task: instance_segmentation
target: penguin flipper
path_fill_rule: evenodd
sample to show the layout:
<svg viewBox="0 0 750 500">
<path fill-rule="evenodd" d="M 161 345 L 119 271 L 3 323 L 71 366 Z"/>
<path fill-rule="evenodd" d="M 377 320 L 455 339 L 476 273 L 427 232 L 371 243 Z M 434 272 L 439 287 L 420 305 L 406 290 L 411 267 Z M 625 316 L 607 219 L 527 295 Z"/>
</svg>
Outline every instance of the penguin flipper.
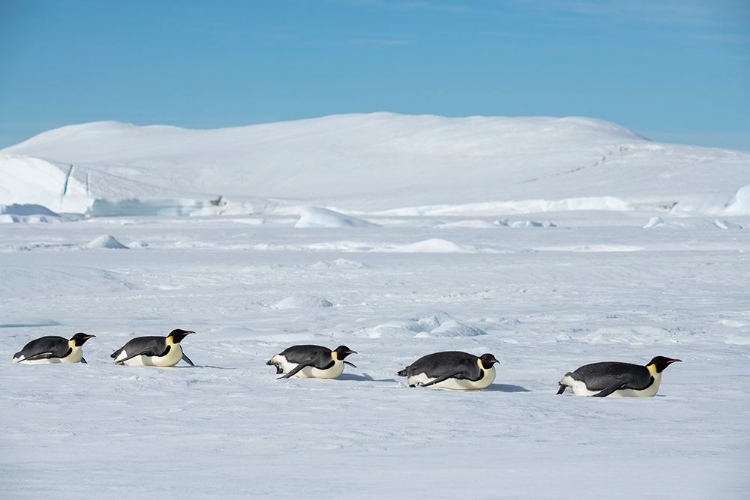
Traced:
<svg viewBox="0 0 750 500">
<path fill-rule="evenodd" d="M 606 397 L 610 395 L 616 391 L 620 389 L 627 388 L 627 385 L 631 378 L 632 377 L 618 377 L 615 382 L 611 384 L 598 393 L 593 395 L 593 397 Z"/>
<path fill-rule="evenodd" d="M 183 351 L 182 360 L 183 360 L 189 364 L 189 365 L 193 367 L 195 366 L 193 362 L 189 359 L 185 353 Z"/>
<path fill-rule="evenodd" d="M 81 358 L 80 362 L 84 364 L 88 364 L 86 360 L 84 359 L 86 358 L 81 357 Z"/>
<path fill-rule="evenodd" d="M 116 360 L 115 363 L 121 365 L 125 362 L 137 356 L 142 355 L 150 357 L 156 356 L 152 350 L 143 350 L 141 351 L 135 352 L 125 358 L 124 358 L 120 360 Z"/>
<path fill-rule="evenodd" d="M 300 363 L 293 369 L 288 373 L 283 376 L 278 378 L 279 379 L 287 379 L 292 377 L 303 369 L 308 366 L 313 366 L 310 364 L 306 364 Z"/>
<path fill-rule="evenodd" d="M 53 357 L 55 357 L 53 352 L 47 351 L 39 353 L 26 357 L 22 361 L 38 360 L 43 359 L 49 359 Z"/>
<path fill-rule="evenodd" d="M 443 375 L 432 380 L 426 383 L 417 384 L 423 387 L 428 387 L 435 384 L 442 382 L 450 378 L 459 378 L 460 372 L 458 373 L 451 373 Z"/>
<path fill-rule="evenodd" d="M 352 367 L 357 368 L 353 363 L 347 361 L 343 361 L 343 363 Z"/>
</svg>

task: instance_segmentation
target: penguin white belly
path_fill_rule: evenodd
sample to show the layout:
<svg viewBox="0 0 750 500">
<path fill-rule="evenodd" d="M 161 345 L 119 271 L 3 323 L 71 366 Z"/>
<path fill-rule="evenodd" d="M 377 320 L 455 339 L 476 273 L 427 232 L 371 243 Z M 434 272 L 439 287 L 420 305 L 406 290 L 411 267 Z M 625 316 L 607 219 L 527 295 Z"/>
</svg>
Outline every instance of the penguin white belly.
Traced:
<svg viewBox="0 0 750 500">
<path fill-rule="evenodd" d="M 55 364 L 63 362 L 60 358 L 39 359 L 35 360 L 26 360 L 22 355 L 21 357 L 13 359 L 13 363 L 18 363 L 30 365 L 45 364 Z"/>
<path fill-rule="evenodd" d="M 182 358 L 183 352 L 179 344 L 173 344 L 167 354 L 161 357 L 153 356 L 139 355 L 127 360 L 123 364 L 130 366 L 144 366 L 167 367 L 175 366 Z M 115 360 L 116 363 L 123 359 L 128 357 L 128 353 L 124 350 L 117 357 Z"/>
<path fill-rule="evenodd" d="M 436 384 L 428 386 L 428 388 L 455 390 L 480 390 L 485 388 L 492 384 L 496 376 L 496 371 L 494 366 L 489 369 L 484 369 L 484 376 L 480 379 L 476 381 L 461 379 L 450 378 Z M 408 378 L 408 383 L 410 386 L 417 385 L 422 385 L 431 382 L 435 378 L 430 378 L 425 373 L 421 373 Z"/>
<path fill-rule="evenodd" d="M 335 360 L 333 366 L 327 369 L 319 369 L 314 367 L 308 366 L 302 369 L 290 378 L 310 378 L 333 379 L 338 377 L 343 373 L 344 367 L 344 362 L 340 360 Z M 275 355 L 271 361 L 276 365 L 281 367 L 284 373 L 288 373 L 297 367 L 298 363 L 293 363 L 288 361 L 285 356 L 279 355 Z"/>
<path fill-rule="evenodd" d="M 654 377 L 654 382 L 650 386 L 645 389 L 641 390 L 625 389 L 616 391 L 608 397 L 651 397 L 655 396 L 659 389 L 660 385 L 661 377 L 661 373 L 657 373 Z"/>
<path fill-rule="evenodd" d="M 72 347 L 71 352 L 65 358 L 54 358 L 31 360 L 26 360 L 24 355 L 17 358 L 13 358 L 12 363 L 21 363 L 30 365 L 35 364 L 46 364 L 69 363 L 77 363 L 81 361 L 82 357 L 82 350 L 80 346 L 76 347 Z"/>
<path fill-rule="evenodd" d="M 634 397 L 653 397 L 658 391 L 661 379 L 661 373 L 654 374 L 654 381 L 650 386 L 643 390 L 623 389 L 615 391 L 607 397 L 611 398 Z M 593 396 L 602 391 L 593 391 L 589 390 L 583 381 L 576 380 L 569 376 L 565 376 L 561 382 L 571 388 L 575 396 Z"/>
</svg>

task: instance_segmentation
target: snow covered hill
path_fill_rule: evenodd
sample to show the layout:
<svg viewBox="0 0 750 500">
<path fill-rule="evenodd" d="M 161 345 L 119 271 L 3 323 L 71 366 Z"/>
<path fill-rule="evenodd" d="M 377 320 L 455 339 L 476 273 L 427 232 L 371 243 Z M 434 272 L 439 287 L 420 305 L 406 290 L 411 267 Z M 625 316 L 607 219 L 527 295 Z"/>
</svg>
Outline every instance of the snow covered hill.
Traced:
<svg viewBox="0 0 750 500">
<path fill-rule="evenodd" d="M 332 117 L 213 130 L 189 130 L 167 126 L 139 126 L 114 122 L 99 122 L 69 126 L 45 132 L 22 143 L 0 150 L 0 204 L 40 204 L 54 211 L 98 215 L 301 213 L 305 206 L 324 206 L 355 214 L 383 212 L 389 215 L 491 215 L 576 210 L 652 210 L 675 215 L 747 215 L 750 211 L 747 200 L 737 203 L 737 191 L 750 184 L 750 152 L 654 143 L 621 126 L 589 118 L 520 118 L 486 117 L 453 118 L 375 113 Z"/>
</svg>

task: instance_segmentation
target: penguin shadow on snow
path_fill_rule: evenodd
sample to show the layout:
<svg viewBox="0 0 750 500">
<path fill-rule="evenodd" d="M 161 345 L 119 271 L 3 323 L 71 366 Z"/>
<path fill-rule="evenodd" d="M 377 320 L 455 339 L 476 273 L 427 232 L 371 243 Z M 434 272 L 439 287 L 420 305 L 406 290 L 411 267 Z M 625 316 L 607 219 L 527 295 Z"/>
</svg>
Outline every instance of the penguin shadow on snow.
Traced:
<svg viewBox="0 0 750 500">
<path fill-rule="evenodd" d="M 338 380 L 351 381 L 366 381 L 375 382 L 394 383 L 398 381 L 394 379 L 376 379 L 368 374 L 364 373 L 360 374 L 344 373 L 338 377 Z"/>
<path fill-rule="evenodd" d="M 205 369 L 226 370 L 237 370 L 240 368 L 234 367 L 221 366 L 209 365 L 200 365 L 196 364 L 192 366 L 187 365 L 183 365 L 170 367 L 170 369 Z"/>
<path fill-rule="evenodd" d="M 518 393 L 531 392 L 531 391 L 522 386 L 510 384 L 495 384 L 493 383 L 483 390 L 486 391 L 495 392 L 514 393 Z"/>
</svg>

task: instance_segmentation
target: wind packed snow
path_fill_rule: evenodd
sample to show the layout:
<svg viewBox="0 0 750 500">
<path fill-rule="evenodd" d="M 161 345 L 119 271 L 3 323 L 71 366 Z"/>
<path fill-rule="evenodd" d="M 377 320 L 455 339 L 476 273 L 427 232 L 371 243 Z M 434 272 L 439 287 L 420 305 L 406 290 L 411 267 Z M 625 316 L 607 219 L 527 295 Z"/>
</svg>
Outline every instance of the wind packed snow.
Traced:
<svg viewBox="0 0 750 500">
<path fill-rule="evenodd" d="M 750 387 L 747 383 L 750 352 L 750 257 L 750 153 L 655 143 L 617 125 L 583 118 L 448 118 L 377 113 L 206 131 L 104 122 L 70 126 L 48 132 L 0 152 L 0 221 L 0 259 L 0 426 L 0 498 L 463 498 L 746 499 L 750 493 Z M 646 363 L 657 354 L 683 360 L 666 369 L 657 397 L 613 400 L 554 395 L 563 374 L 597 360 Z M 423 355 L 445 349 L 494 354 L 500 361 L 496 382 L 482 392 L 456 392 L 411 388 L 395 373 Z M 280 379 L 265 361 L 292 344 L 346 345 L 357 352 L 338 380 Z M 134 336 L 167 335 L 174 327 L 197 331 L 181 344 L 197 367 L 154 368 L 115 366 L 109 355 Z M 69 337 L 80 331 L 95 335 L 82 349 L 89 364 L 28 366 L 11 364 L 12 355 L 43 334 Z"/>
</svg>

